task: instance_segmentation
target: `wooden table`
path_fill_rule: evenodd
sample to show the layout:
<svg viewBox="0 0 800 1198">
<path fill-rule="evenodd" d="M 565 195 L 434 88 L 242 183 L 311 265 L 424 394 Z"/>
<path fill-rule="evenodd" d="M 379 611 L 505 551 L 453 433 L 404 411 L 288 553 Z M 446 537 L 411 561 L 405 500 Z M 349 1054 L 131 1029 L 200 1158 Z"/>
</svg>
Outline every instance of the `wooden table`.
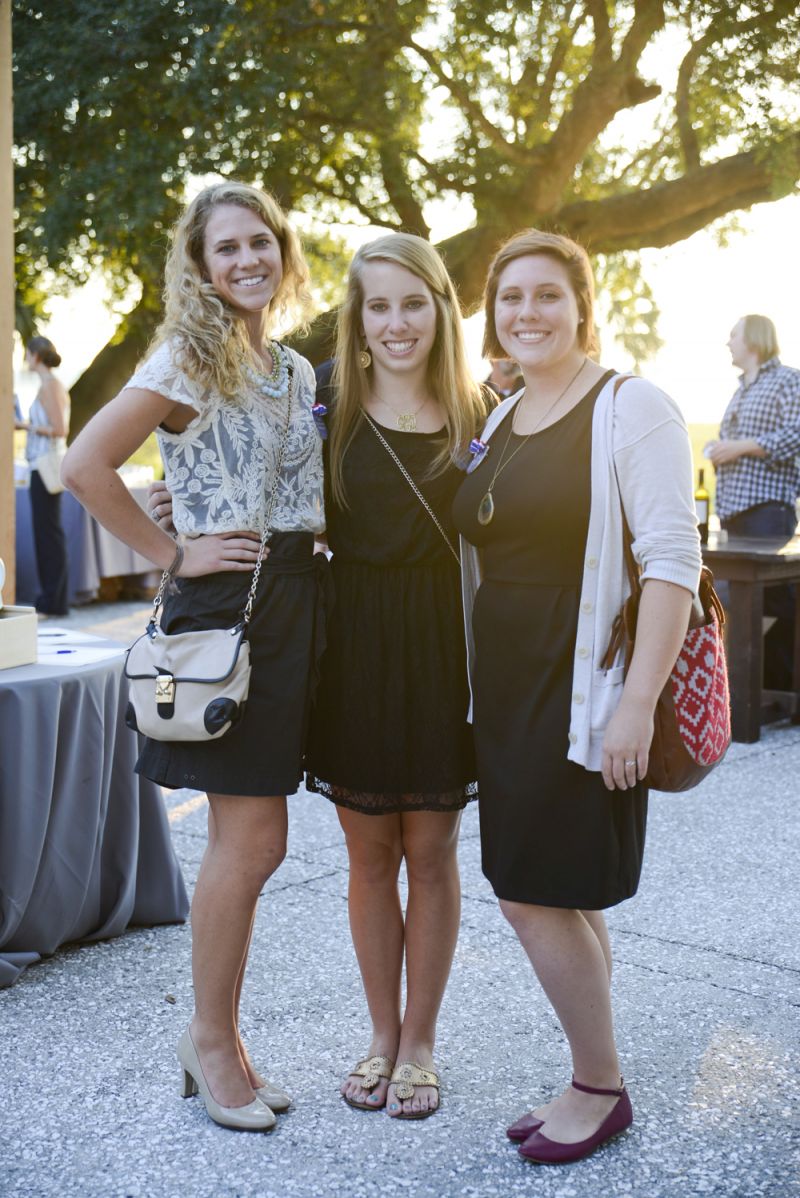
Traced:
<svg viewBox="0 0 800 1198">
<path fill-rule="evenodd" d="M 759 740 L 765 705 L 777 703 L 785 714 L 797 715 L 800 710 L 800 584 L 797 590 L 793 690 L 787 693 L 763 690 L 763 606 L 765 586 L 778 583 L 800 583 L 800 535 L 790 539 L 737 537 L 710 533 L 708 545 L 703 547 L 704 562 L 712 571 L 716 581 L 727 581 L 730 591 L 726 642 L 731 693 L 732 731 L 734 741 L 753 742 Z"/>
</svg>

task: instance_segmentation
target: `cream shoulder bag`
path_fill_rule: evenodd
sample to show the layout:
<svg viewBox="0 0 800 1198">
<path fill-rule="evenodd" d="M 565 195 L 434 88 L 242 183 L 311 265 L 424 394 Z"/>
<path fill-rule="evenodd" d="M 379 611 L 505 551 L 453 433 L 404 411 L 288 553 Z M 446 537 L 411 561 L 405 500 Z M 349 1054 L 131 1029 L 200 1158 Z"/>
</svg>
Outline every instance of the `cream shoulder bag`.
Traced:
<svg viewBox="0 0 800 1198">
<path fill-rule="evenodd" d="M 129 726 L 153 739 L 161 741 L 202 741 L 219 738 L 239 721 L 247 699 L 250 677 L 250 656 L 247 632 L 261 572 L 263 552 L 271 536 L 270 526 L 291 422 L 293 370 L 290 364 L 286 418 L 270 498 L 265 516 L 259 557 L 241 619 L 232 627 L 166 635 L 161 629 L 158 618 L 165 590 L 172 576 L 168 570 L 163 574 L 146 630 L 128 650 L 124 670 L 129 683 L 129 703 L 125 719 Z"/>
</svg>

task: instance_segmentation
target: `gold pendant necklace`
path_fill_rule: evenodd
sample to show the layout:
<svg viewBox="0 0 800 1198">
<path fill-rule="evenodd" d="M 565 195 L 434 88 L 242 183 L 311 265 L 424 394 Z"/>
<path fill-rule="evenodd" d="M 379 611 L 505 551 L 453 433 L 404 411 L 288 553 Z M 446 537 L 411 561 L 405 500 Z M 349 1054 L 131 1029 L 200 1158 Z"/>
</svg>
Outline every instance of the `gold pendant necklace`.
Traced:
<svg viewBox="0 0 800 1198">
<path fill-rule="evenodd" d="M 513 432 L 513 423 L 517 408 L 524 395 L 520 399 L 511 414 L 508 435 L 496 469 L 489 485 L 478 506 L 477 519 L 482 526 L 488 525 L 493 520 L 495 507 L 492 492 L 499 475 L 507 467 L 517 454 L 537 431 L 577 379 L 589 359 L 585 357 L 577 371 L 570 379 L 566 386 L 546 410 L 541 418 L 534 427 L 520 442 L 507 459 L 506 455 Z"/>
<path fill-rule="evenodd" d="M 377 400 L 389 411 L 394 415 L 397 423 L 397 427 L 400 431 L 413 432 L 417 432 L 417 417 L 428 403 L 430 399 L 428 396 L 416 410 L 409 412 L 399 412 L 380 397 L 376 396 Z"/>
</svg>

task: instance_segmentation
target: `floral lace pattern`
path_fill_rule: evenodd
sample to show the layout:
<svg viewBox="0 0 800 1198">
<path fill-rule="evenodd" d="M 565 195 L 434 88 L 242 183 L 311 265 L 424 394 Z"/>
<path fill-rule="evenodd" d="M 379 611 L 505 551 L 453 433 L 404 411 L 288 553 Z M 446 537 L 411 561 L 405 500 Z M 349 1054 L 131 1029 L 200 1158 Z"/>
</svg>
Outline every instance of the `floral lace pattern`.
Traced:
<svg viewBox="0 0 800 1198">
<path fill-rule="evenodd" d="M 415 811 L 454 811 L 463 809 L 470 801 L 478 798 L 478 782 L 472 782 L 448 792 L 438 793 L 372 793 L 352 790 L 346 787 L 326 782 L 307 772 L 305 782 L 307 790 L 324 795 L 337 805 L 365 814 L 385 814 Z"/>
<path fill-rule="evenodd" d="M 173 522 L 178 533 L 193 535 L 249 529 L 261 533 L 264 512 L 285 424 L 287 397 L 275 401 L 258 392 L 257 386 L 232 401 L 187 376 L 173 361 L 174 342 L 164 342 L 136 371 L 125 387 L 146 389 L 194 409 L 197 415 L 180 434 L 159 427 L 156 434 L 164 466 L 165 480 L 173 498 Z M 311 411 L 315 400 L 315 377 L 310 363 L 290 349 L 279 347 L 294 369 L 292 416 L 271 525 L 277 531 L 310 531 L 319 534 L 324 528 L 322 442 Z"/>
</svg>

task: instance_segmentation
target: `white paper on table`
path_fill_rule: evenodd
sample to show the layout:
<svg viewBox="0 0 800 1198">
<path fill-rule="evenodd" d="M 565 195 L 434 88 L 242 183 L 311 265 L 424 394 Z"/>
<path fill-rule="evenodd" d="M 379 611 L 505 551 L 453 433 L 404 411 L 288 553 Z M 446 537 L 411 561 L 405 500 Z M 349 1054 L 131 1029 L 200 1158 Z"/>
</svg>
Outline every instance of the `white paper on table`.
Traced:
<svg viewBox="0 0 800 1198">
<path fill-rule="evenodd" d="M 52 643 L 53 647 L 60 643 L 66 646 L 81 644 L 89 644 L 102 639 L 90 634 L 78 631 L 48 625 L 46 628 L 39 627 L 37 634 L 40 652 L 47 651 L 48 644 Z"/>
<path fill-rule="evenodd" d="M 55 645 L 45 648 L 40 643 L 39 648 L 38 659 L 40 663 L 45 662 L 49 664 L 58 663 L 66 668 L 88 664 L 123 655 L 127 650 L 124 646 L 110 646 L 100 647 L 81 645 L 76 647 Z"/>
</svg>

